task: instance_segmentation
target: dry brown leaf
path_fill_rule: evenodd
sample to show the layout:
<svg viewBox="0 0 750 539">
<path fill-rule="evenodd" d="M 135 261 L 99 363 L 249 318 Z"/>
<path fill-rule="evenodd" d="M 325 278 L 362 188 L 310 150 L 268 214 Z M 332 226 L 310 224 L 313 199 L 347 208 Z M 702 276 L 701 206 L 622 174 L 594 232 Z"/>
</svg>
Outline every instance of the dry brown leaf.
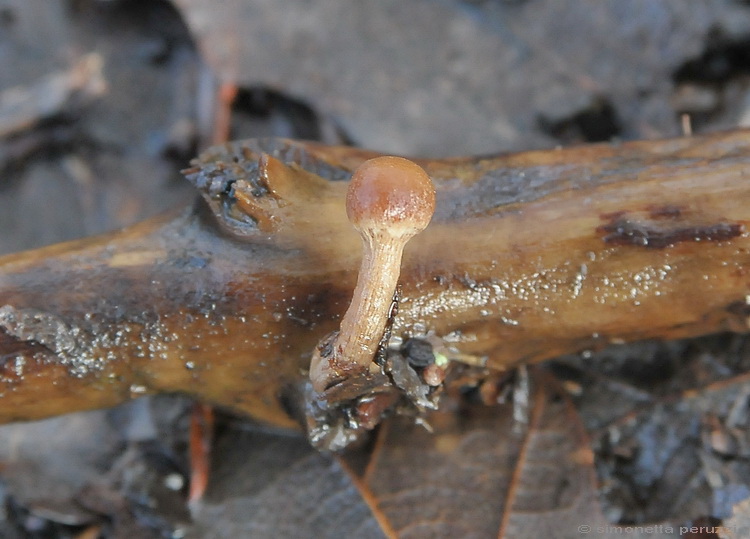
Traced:
<svg viewBox="0 0 750 539">
<path fill-rule="evenodd" d="M 223 538 L 252 537 L 256 538 L 297 537 L 336 538 L 341 537 L 383 537 L 382 533 L 367 504 L 361 498 L 351 479 L 336 460 L 313 451 L 304 439 L 298 436 L 280 435 L 261 431 L 229 432 L 214 450 L 221 458 L 216 461 L 206 499 L 193 509 L 194 526 L 188 529 L 187 538 Z"/>
<path fill-rule="evenodd" d="M 427 418 L 433 433 L 405 418 L 395 418 L 382 427 L 369 462 L 356 482 L 386 532 L 398 537 L 507 537 L 511 538 L 562 537 L 579 537 L 579 526 L 603 527 L 607 524 L 598 508 L 592 454 L 585 434 L 572 404 L 555 388 L 548 377 L 536 376 L 533 384 L 527 425 L 514 421 L 512 405 L 491 407 L 469 406 L 450 411 L 438 412 Z"/>
<path fill-rule="evenodd" d="M 336 120 L 359 146 L 404 155 L 462 155 L 555 145 L 555 124 L 581 110 L 591 111 L 602 132 L 587 139 L 606 140 L 613 134 L 635 139 L 678 134 L 672 102 L 671 74 L 690 58 L 699 55 L 706 34 L 719 27 L 729 37 L 750 24 L 750 13 L 733 3 L 698 0 L 685 4 L 667 0 L 615 1 L 545 0 L 532 2 L 386 1 L 363 3 L 344 0 L 297 0 L 285 2 L 282 10 L 274 0 L 233 0 L 219 3 L 209 0 L 176 0 L 205 57 L 221 79 L 246 86 L 268 85 L 315 104 L 319 111 Z M 614 109 L 612 120 L 597 110 L 602 99 Z"/>
</svg>

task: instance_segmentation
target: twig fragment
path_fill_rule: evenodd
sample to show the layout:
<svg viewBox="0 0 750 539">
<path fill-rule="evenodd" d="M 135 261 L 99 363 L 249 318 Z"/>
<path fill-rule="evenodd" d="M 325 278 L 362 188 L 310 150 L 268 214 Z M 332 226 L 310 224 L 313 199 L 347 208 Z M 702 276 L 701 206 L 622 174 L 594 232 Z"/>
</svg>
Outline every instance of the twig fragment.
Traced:
<svg viewBox="0 0 750 539">
<path fill-rule="evenodd" d="M 103 60 L 100 54 L 91 53 L 81 57 L 70 69 L 49 74 L 31 86 L 10 88 L 0 93 L 0 138 L 11 136 L 32 128 L 41 121 L 61 114 L 72 108 L 82 105 L 104 94 L 108 87 L 103 75 Z"/>
</svg>

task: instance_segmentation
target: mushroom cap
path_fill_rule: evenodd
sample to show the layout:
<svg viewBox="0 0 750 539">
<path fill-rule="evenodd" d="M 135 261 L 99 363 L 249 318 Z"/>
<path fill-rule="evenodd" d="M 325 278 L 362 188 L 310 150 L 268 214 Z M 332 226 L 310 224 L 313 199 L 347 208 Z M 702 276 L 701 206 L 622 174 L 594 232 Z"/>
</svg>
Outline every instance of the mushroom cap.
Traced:
<svg viewBox="0 0 750 539">
<path fill-rule="evenodd" d="M 415 163 L 405 158 L 390 156 L 382 156 L 365 161 L 354 171 L 347 193 L 346 205 L 348 218 L 359 231 L 389 229 L 396 235 L 406 234 L 412 235 L 424 229 L 429 223 L 435 210 L 435 189 L 427 173 Z"/>
</svg>

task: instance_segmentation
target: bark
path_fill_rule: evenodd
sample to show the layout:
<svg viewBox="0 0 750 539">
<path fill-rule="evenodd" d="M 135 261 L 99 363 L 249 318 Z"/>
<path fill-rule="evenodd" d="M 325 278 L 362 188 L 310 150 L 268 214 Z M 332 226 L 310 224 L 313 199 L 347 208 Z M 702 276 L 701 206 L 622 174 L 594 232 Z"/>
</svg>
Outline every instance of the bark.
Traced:
<svg viewBox="0 0 750 539">
<path fill-rule="evenodd" d="M 204 195 L 198 204 L 122 231 L 0 258 L 0 421 L 26 420 L 114 404 L 148 392 L 184 392 L 275 424 L 292 425 L 282 399 L 286 388 L 304 382 L 312 351 L 322 337 L 336 329 L 354 290 L 361 254 L 359 237 L 345 217 L 344 196 L 350 171 L 374 152 L 274 139 L 238 142 L 208 150 L 186 174 Z M 610 344 L 650 338 L 671 339 L 728 330 L 748 331 L 750 284 L 745 269 L 749 263 L 750 131 L 738 131 L 699 137 L 531 152 L 500 156 L 418 161 L 436 182 L 438 208 L 430 226 L 406 246 L 400 280 L 401 298 L 391 338 L 427 337 L 436 352 L 455 360 L 498 369 Z"/>
</svg>

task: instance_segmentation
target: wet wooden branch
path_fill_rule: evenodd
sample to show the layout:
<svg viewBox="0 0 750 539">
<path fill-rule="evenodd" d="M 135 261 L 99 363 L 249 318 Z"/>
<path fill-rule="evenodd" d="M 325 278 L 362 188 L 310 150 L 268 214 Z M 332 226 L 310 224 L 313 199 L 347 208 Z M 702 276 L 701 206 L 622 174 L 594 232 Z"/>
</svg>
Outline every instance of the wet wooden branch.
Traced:
<svg viewBox="0 0 750 539">
<path fill-rule="evenodd" d="M 343 198 L 350 171 L 373 152 L 270 139 L 234 143 L 208 151 L 187 174 L 205 196 L 198 205 L 115 233 L 0 258 L 0 421 L 24 420 L 111 405 L 148 392 L 184 392 L 280 425 L 291 425 L 280 398 L 287 387 L 303 382 L 313 349 L 322 337 L 336 328 L 354 289 L 360 254 L 359 238 L 346 219 Z M 700 137 L 532 152 L 496 157 L 421 161 L 437 187 L 437 210 L 431 226 L 406 246 L 401 278 L 401 300 L 391 333 L 394 345 L 410 337 L 426 338 L 436 353 L 457 361 L 500 369 L 553 356 L 638 339 L 668 339 L 728 330 L 748 331 L 750 239 L 750 132 L 739 131 Z"/>
</svg>

